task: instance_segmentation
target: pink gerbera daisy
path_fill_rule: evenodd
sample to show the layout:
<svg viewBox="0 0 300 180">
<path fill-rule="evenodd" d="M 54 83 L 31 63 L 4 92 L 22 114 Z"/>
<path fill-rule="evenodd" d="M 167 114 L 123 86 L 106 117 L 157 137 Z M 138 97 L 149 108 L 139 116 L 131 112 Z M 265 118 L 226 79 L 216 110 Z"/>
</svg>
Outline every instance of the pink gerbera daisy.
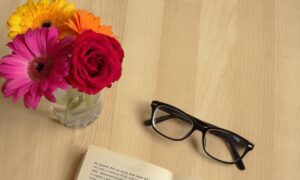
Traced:
<svg viewBox="0 0 300 180">
<path fill-rule="evenodd" d="M 38 105 L 42 96 L 44 96 L 50 101 L 55 102 L 56 100 L 52 93 L 58 88 L 65 89 L 69 86 L 68 85 L 64 78 L 68 75 L 69 68 L 68 57 L 72 50 L 72 45 L 73 39 L 68 37 L 58 41 L 58 30 L 54 27 L 48 28 L 50 29 L 45 28 L 32 30 L 28 30 L 25 34 L 16 36 L 8 46 L 12 51 L 11 55 L 4 56 L 0 61 L 0 76 L 6 79 L 2 87 L 2 90 L 5 97 L 13 96 L 13 101 L 15 102 L 22 97 L 24 97 L 24 103 L 27 108 L 32 107 L 34 110 Z"/>
</svg>

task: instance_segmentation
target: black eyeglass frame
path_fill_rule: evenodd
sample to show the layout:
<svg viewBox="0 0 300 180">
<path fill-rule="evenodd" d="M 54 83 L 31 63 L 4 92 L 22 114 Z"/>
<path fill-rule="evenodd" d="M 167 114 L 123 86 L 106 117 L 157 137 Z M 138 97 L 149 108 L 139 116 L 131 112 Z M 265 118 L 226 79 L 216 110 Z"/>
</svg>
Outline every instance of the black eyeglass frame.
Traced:
<svg viewBox="0 0 300 180">
<path fill-rule="evenodd" d="M 240 170 L 244 170 L 245 168 L 244 164 L 243 164 L 242 160 L 249 151 L 253 150 L 254 146 L 255 145 L 243 137 L 233 132 L 219 127 L 203 121 L 193 116 L 186 113 L 180 109 L 171 105 L 162 102 L 156 101 L 152 101 L 151 105 L 152 109 L 151 119 L 145 121 L 144 123 L 147 127 L 151 125 L 156 132 L 162 136 L 168 139 L 175 141 L 181 141 L 185 139 L 191 135 L 195 130 L 198 130 L 202 132 L 202 144 L 204 151 L 208 156 L 217 161 L 227 164 L 236 164 L 237 166 Z M 237 159 L 231 162 L 221 160 L 211 155 L 206 151 L 205 144 L 205 137 L 206 133 L 211 130 L 214 130 L 223 131 L 227 133 L 230 133 L 246 142 L 246 147 L 244 153 L 240 156 L 235 149 L 231 149 L 233 154 L 233 155 L 238 157 Z M 155 127 L 155 123 L 154 116 L 157 109 L 163 106 L 164 106 L 171 109 L 174 109 L 190 120 L 191 120 L 192 124 L 192 128 L 184 137 L 176 139 L 169 137 L 162 133 Z"/>
</svg>

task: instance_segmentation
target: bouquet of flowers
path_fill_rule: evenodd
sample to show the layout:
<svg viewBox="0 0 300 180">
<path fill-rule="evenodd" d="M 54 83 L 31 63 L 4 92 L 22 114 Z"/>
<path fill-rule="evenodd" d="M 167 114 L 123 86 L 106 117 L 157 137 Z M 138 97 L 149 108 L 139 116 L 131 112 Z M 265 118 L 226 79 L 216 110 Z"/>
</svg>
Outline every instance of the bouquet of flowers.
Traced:
<svg viewBox="0 0 300 180">
<path fill-rule="evenodd" d="M 74 9 L 74 5 L 63 0 L 28 0 L 25 4 L 21 5 L 9 18 L 7 23 L 9 31 L 8 36 L 13 40 L 6 45 L 12 52 L 0 59 L 0 76 L 5 80 L 2 86 L 2 91 L 5 97 L 12 97 L 13 101 L 15 102 L 22 98 L 26 107 L 36 109 L 42 96 L 52 102 L 56 102 L 56 98 L 54 92 L 59 89 L 72 89 L 84 94 L 82 101 L 90 102 L 88 96 L 96 94 L 106 87 L 110 87 L 112 83 L 120 79 L 122 70 L 122 61 L 124 57 L 124 53 L 115 35 L 113 34 L 111 26 L 107 26 L 101 25 L 100 18 L 91 13 L 84 10 Z M 78 102 L 78 97 L 77 100 L 71 99 L 68 103 L 69 109 L 75 107 Z"/>
</svg>

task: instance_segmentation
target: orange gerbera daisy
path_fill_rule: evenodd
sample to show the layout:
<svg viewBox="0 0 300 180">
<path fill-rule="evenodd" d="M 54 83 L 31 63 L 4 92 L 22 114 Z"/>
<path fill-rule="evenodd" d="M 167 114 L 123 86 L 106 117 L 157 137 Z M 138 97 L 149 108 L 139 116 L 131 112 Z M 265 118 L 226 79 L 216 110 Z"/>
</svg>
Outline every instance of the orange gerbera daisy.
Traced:
<svg viewBox="0 0 300 180">
<path fill-rule="evenodd" d="M 101 22 L 100 18 L 95 16 L 95 15 L 84 10 L 78 10 L 73 13 L 73 18 L 66 23 L 67 26 L 76 34 L 80 34 L 87 30 L 91 30 L 97 33 L 99 33 L 107 35 L 111 37 L 115 37 L 113 34 L 111 26 L 105 26 L 100 24 Z"/>
</svg>

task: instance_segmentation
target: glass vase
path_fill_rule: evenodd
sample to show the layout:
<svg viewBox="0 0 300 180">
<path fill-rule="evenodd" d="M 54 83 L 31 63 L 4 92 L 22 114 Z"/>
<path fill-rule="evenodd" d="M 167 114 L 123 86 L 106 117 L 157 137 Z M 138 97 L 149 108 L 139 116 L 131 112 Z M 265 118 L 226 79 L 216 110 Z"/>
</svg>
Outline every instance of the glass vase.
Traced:
<svg viewBox="0 0 300 180">
<path fill-rule="evenodd" d="M 53 94 L 56 98 L 56 103 L 52 103 L 51 113 L 51 117 L 57 120 L 64 125 L 68 127 L 78 128 L 87 126 L 96 120 L 99 116 L 101 112 L 102 106 L 101 107 L 100 93 L 94 95 L 90 95 L 80 92 L 75 89 L 70 88 L 66 90 L 58 90 Z"/>
</svg>

